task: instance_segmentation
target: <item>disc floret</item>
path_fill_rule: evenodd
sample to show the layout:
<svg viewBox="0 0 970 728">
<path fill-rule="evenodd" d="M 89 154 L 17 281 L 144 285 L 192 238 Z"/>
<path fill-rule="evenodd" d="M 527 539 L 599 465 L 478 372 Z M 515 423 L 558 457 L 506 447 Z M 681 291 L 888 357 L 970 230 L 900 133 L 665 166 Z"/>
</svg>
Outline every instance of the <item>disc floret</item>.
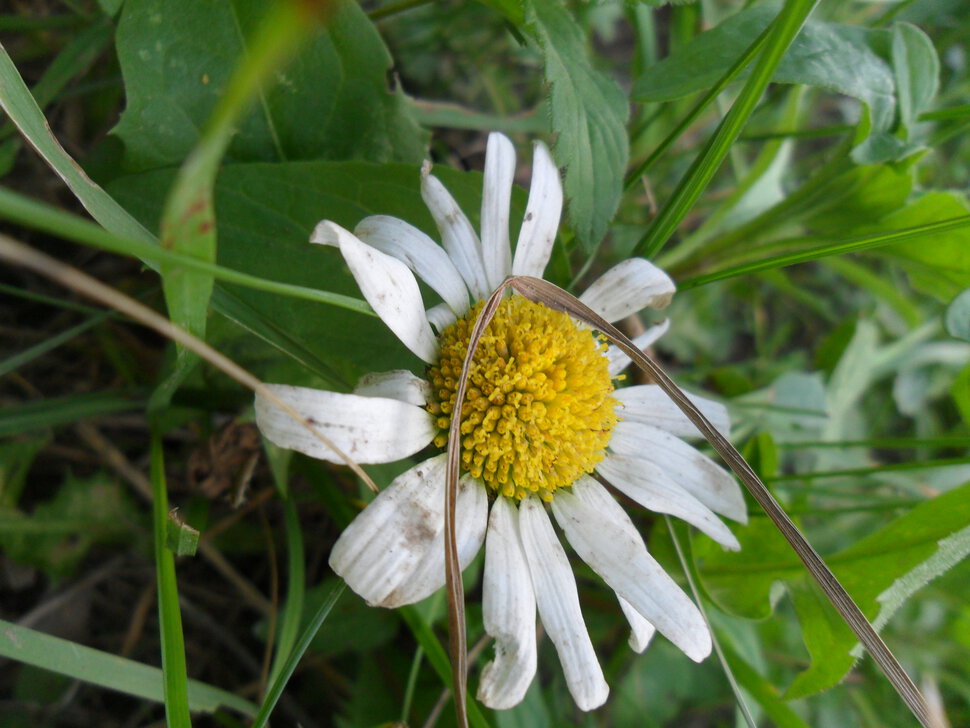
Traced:
<svg viewBox="0 0 970 728">
<path fill-rule="evenodd" d="M 617 419 L 604 342 L 574 322 L 568 315 L 518 296 L 504 299 L 482 337 L 472 363 L 460 425 L 462 469 L 502 496 L 521 500 L 531 491 L 550 502 L 556 489 L 571 485 L 581 474 L 590 473 L 601 460 Z M 440 335 L 440 360 L 427 371 L 433 394 L 429 409 L 436 417 L 436 446 L 445 447 L 459 380 L 470 336 L 483 304 L 479 303 Z"/>
</svg>

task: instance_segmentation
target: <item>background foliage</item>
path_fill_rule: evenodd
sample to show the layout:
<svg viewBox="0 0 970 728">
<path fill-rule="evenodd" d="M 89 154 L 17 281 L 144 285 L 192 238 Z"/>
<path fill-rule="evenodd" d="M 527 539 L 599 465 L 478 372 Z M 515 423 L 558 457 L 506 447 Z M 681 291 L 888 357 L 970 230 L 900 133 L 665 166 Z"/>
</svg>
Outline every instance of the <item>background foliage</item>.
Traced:
<svg viewBox="0 0 970 728">
<path fill-rule="evenodd" d="M 5 232 L 54 254 L 183 323 L 261 378 L 348 390 L 362 372 L 420 365 L 367 310 L 337 252 L 306 243 L 315 222 L 326 217 L 350 228 L 368 213 L 395 214 L 435 234 L 419 193 L 419 166 L 425 157 L 476 223 L 485 131 L 502 129 L 517 142 L 525 182 L 532 138 L 551 141 L 569 204 L 547 277 L 570 288 L 630 254 L 647 254 L 671 273 L 681 289 L 668 312 L 675 323 L 655 353 L 683 385 L 724 399 L 734 416 L 734 440 L 819 550 L 951 726 L 970 724 L 970 456 L 970 215 L 966 193 L 970 159 L 967 55 L 970 23 L 960 0 L 734 2 L 705 0 L 694 3 L 517 1 L 264 4 L 250 0 L 45 0 L 0 10 L 0 102 L 9 117 L 0 128 L 0 210 Z M 313 726 L 452 725 L 442 596 L 397 612 L 371 609 L 341 588 L 325 564 L 332 541 L 367 498 L 348 470 L 263 448 L 251 423 L 251 396 L 235 382 L 119 315 L 108 314 L 35 274 L 4 266 L 0 398 L 0 653 L 9 659 L 0 678 L 0 724 L 12 726 L 188 725 L 246 725 L 273 712 L 275 724 Z M 607 706 L 586 716 L 572 706 L 550 644 L 542 643 L 539 678 L 520 707 L 507 712 L 473 711 L 473 724 L 499 726 L 708 726 L 741 724 L 741 704 L 760 726 L 902 726 L 914 723 L 777 533 L 752 504 L 750 525 L 734 529 L 744 549 L 727 554 L 704 536 L 637 514 L 653 553 L 681 580 L 680 545 L 725 658 L 696 666 L 660 638 L 642 657 L 627 649 L 624 623 L 602 583 L 580 569 L 582 607 L 613 691 Z M 475 574 L 467 579 L 470 644 L 483 636 Z M 381 486 L 395 475 L 389 465 L 368 470 Z M 516 190 L 512 218 L 520 220 L 526 192 Z M 164 499 L 180 509 L 181 522 L 168 519 Z"/>
</svg>

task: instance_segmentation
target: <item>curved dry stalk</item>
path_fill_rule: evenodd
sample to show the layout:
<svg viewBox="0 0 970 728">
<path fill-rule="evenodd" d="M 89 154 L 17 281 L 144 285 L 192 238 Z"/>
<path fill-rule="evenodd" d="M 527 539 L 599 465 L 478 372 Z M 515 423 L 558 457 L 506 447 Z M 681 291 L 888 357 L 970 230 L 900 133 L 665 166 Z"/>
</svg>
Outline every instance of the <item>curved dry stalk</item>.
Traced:
<svg viewBox="0 0 970 728">
<path fill-rule="evenodd" d="M 461 569 L 459 564 L 455 524 L 459 470 L 460 414 L 464 401 L 471 364 L 482 335 L 494 316 L 507 288 L 512 285 L 510 277 L 504 281 L 490 296 L 481 310 L 471 333 L 456 391 L 453 413 L 449 427 L 447 454 L 445 518 L 445 567 L 449 622 L 449 650 L 451 654 L 453 690 L 458 728 L 467 728 L 468 724 L 466 704 L 468 654 Z"/>
<path fill-rule="evenodd" d="M 570 315 L 604 334 L 627 354 L 637 366 L 652 376 L 654 380 L 703 435 L 739 478 L 788 542 L 844 620 L 869 652 L 894 688 L 924 728 L 933 726 L 926 700 L 899 662 L 854 601 L 820 556 L 806 539 L 743 457 L 717 430 L 661 368 L 641 351 L 621 332 L 572 295 L 547 281 L 527 276 L 514 276 L 504 281 L 525 297 Z"/>
<path fill-rule="evenodd" d="M 72 290 L 120 312 L 189 349 L 236 381 L 269 401 L 303 426 L 318 440 L 331 449 L 376 493 L 379 488 L 358 464 L 309 423 L 292 407 L 280 399 L 260 380 L 227 357 L 155 311 L 78 270 L 6 235 L 0 233 L 0 258 L 43 275 Z"/>
</svg>

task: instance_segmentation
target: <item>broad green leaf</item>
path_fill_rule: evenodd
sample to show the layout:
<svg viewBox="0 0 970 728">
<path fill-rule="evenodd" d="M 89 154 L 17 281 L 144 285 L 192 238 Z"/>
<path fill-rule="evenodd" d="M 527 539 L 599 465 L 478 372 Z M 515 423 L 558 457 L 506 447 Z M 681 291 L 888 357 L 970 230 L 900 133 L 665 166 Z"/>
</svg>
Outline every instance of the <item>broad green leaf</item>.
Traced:
<svg viewBox="0 0 970 728">
<path fill-rule="evenodd" d="M 324 30 L 263 92 L 256 108 L 243 118 L 228 151 L 230 161 L 276 161 L 310 159 L 365 159 L 375 161 L 402 160 L 418 162 L 423 158 L 425 137 L 411 117 L 409 103 L 401 93 L 386 90 L 391 58 L 372 24 L 355 1 L 334 2 Z M 267 5 L 257 0 L 220 0 L 186 3 L 175 0 L 132 0 L 124 5 L 117 31 L 117 48 L 127 93 L 127 107 L 114 133 L 125 143 L 124 169 L 138 171 L 180 164 L 199 139 L 201 128 L 210 116 Z"/>
<path fill-rule="evenodd" d="M 160 228 L 160 244 L 162 248 L 210 262 L 215 261 L 217 245 L 216 221 L 213 206 L 213 189 L 218 171 L 239 119 L 252 106 L 257 95 L 263 94 L 269 76 L 285 67 L 285 61 L 302 46 L 308 35 L 313 17 L 310 9 L 285 3 L 275 5 L 261 20 L 246 51 L 242 54 L 196 144 L 180 168 L 166 201 Z M 200 339 L 205 339 L 207 321 L 214 280 L 211 274 L 163 263 L 161 267 L 165 297 L 170 319 Z M 176 359 L 164 382 L 155 392 L 150 407 L 154 412 L 165 405 L 177 387 L 188 375 L 198 358 L 179 345 Z"/>
<path fill-rule="evenodd" d="M 912 187 L 913 181 L 911 173 L 888 164 L 875 164 L 855 167 L 835 177 L 805 207 L 806 211 L 805 224 L 813 231 L 845 238 L 847 231 L 856 230 L 872 221 L 880 219 L 904 205 Z M 919 223 L 915 221 L 909 224 L 879 223 L 878 230 L 908 227 Z"/>
<path fill-rule="evenodd" d="M 886 131 L 892 125 L 895 105 L 893 73 L 888 64 L 873 51 L 872 46 L 890 31 L 871 30 L 840 24 L 810 21 L 803 27 L 779 65 L 773 78 L 775 82 L 817 86 L 857 98 L 869 107 L 872 133 Z M 756 7 L 737 13 L 648 69 L 634 84 L 631 96 L 640 101 L 668 101 L 710 87 L 768 24 L 777 12 L 774 8 Z"/>
<path fill-rule="evenodd" d="M 629 111 L 627 99 L 617 83 L 591 66 L 580 27 L 559 0 L 527 2 L 527 21 L 537 39 L 544 56 L 546 81 L 550 84 L 552 129 L 556 137 L 555 155 L 557 162 L 565 167 L 564 191 L 569 203 L 568 211 L 570 222 L 584 248 L 589 251 L 600 242 L 619 205 L 629 150 L 625 126 Z"/>
<path fill-rule="evenodd" d="M 162 674 L 159 668 L 148 665 L 0 620 L 0 654 L 7 658 L 48 670 L 109 689 L 137 697 L 158 702 L 163 702 Z M 253 704 L 231 693 L 191 679 L 188 684 L 189 707 L 194 711 L 213 712 L 222 707 L 230 708 L 247 716 L 255 715 L 256 708 Z"/>
<path fill-rule="evenodd" d="M 792 549 L 768 518 L 753 517 L 747 526 L 734 530 L 742 549 L 738 552 L 728 552 L 710 539 L 694 537 L 692 548 L 703 587 L 719 608 L 729 614 L 750 619 L 766 619 L 772 614 L 776 598 L 781 592 L 773 588 L 777 581 L 799 578 L 805 570 Z"/>
<path fill-rule="evenodd" d="M 953 567 L 970 552 L 970 482 L 949 492 L 921 504 L 875 533 L 827 559 L 835 573 L 877 628 L 882 627 L 903 602 L 924 585 Z M 801 604 L 811 623 L 803 625 L 803 634 L 813 658 L 811 667 L 799 676 L 788 691 L 788 697 L 798 697 L 824 690 L 840 681 L 858 658 L 851 652 L 858 640 L 843 624 L 830 605 L 818 595 L 817 606 L 807 606 L 812 600 L 804 598 Z M 831 625 L 831 629 L 821 628 L 822 624 Z M 797 609 L 800 597 L 795 596 Z"/>
<path fill-rule="evenodd" d="M 233 164 L 222 169 L 215 190 L 215 207 L 220 226 L 219 264 L 273 280 L 313 287 L 360 298 L 360 293 L 337 250 L 307 242 L 315 225 L 320 219 L 330 219 L 351 230 L 366 215 L 381 213 L 402 217 L 438 238 L 434 224 L 420 197 L 418 166 L 407 164 L 382 165 L 359 162 L 304 162 L 279 164 Z M 234 286 L 223 288 L 242 305 L 233 308 L 233 318 L 245 326 L 272 326 L 301 350 L 300 359 L 309 357 L 351 384 L 360 373 L 395 368 L 419 368 L 418 360 L 401 345 L 378 318 L 305 301 Z M 122 177 L 109 188 L 145 224 L 153 226 L 173 173 L 170 169 Z M 438 175 L 476 226 L 481 196 L 482 175 L 435 168 Z M 521 219 L 525 194 L 517 188 L 513 196 L 512 220 Z M 264 374 L 270 362 L 247 362 Z M 429 292 L 424 301 L 429 307 L 438 301 Z"/>
<path fill-rule="evenodd" d="M 889 253 L 898 258 L 909 274 L 913 287 L 944 302 L 948 302 L 970 285 L 970 229 L 962 228 L 897 245 L 879 252 Z M 955 192 L 928 192 L 901 209 L 882 218 L 878 227 L 887 229 L 908 227 L 959 216 L 965 216 L 970 210 L 970 206 L 964 196 Z"/>
<path fill-rule="evenodd" d="M 949 305 L 946 311 L 945 318 L 945 326 L 948 333 L 955 338 L 959 338 L 970 342 L 970 288 L 968 288 L 954 298 Z"/>
<path fill-rule="evenodd" d="M 892 55 L 899 105 L 900 123 L 909 136 L 920 113 L 929 108 L 930 103 L 936 95 L 939 85 L 940 62 L 933 44 L 929 37 L 917 27 L 908 23 L 895 23 L 892 29 Z"/>
</svg>

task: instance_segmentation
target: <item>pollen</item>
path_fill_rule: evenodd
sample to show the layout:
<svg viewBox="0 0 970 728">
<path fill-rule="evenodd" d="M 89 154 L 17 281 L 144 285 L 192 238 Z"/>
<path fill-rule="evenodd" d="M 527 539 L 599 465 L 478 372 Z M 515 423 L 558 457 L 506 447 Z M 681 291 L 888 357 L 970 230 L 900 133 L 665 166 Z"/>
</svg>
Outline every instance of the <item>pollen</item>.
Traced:
<svg viewBox="0 0 970 728">
<path fill-rule="evenodd" d="M 466 398 L 461 410 L 460 459 L 462 470 L 481 480 L 495 493 L 520 500 L 531 492 L 550 502 L 556 489 L 570 485 L 584 473 L 590 473 L 602 459 L 617 418 L 604 341 L 565 314 L 515 295 L 503 300 L 482 337 L 470 367 Z M 427 371 L 433 394 L 428 409 L 436 418 L 436 446 L 446 447 L 458 384 L 471 333 L 483 304 L 478 304 L 440 335 L 440 361 Z"/>
</svg>

